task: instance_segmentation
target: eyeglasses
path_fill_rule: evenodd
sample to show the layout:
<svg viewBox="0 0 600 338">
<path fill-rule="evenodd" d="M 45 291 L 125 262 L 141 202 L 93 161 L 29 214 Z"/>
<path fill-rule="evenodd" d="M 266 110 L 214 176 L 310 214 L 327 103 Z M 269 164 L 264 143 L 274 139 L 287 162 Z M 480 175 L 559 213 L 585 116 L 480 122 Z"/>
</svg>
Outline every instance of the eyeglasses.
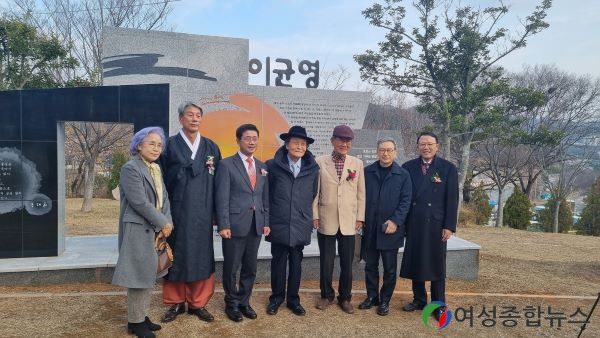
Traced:
<svg viewBox="0 0 600 338">
<path fill-rule="evenodd" d="M 156 149 L 162 150 L 163 146 L 162 143 L 150 142 L 145 142 L 143 143 L 149 147 Z"/>
<path fill-rule="evenodd" d="M 391 153 L 390 154 L 394 152 L 396 150 L 392 148 L 387 148 L 389 149 L 378 149 L 378 152 L 383 154 L 387 153 Z"/>
<path fill-rule="evenodd" d="M 241 140 L 242 141 L 246 143 L 255 142 L 255 143 L 258 142 L 259 138 L 257 137 L 242 137 Z"/>
<path fill-rule="evenodd" d="M 422 148 L 429 147 L 429 148 L 433 147 L 438 144 L 436 143 L 419 143 L 418 146 Z"/>
</svg>

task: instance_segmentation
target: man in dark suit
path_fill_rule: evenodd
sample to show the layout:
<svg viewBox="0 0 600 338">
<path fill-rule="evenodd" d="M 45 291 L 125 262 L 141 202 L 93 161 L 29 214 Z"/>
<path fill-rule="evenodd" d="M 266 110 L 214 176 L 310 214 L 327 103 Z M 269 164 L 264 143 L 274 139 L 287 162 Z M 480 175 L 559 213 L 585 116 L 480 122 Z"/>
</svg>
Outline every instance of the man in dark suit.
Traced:
<svg viewBox="0 0 600 338">
<path fill-rule="evenodd" d="M 454 164 L 436 155 L 439 148 L 437 135 L 429 132 L 422 132 L 417 139 L 417 145 L 420 156 L 403 164 L 403 168 L 409 172 L 413 185 L 411 206 L 406 224 L 406 242 L 401 266 L 400 277 L 412 279 L 413 301 L 403 307 L 403 311 L 410 311 L 421 310 L 427 303 L 427 294 L 425 288 L 425 281 L 431 281 L 431 300 L 445 302 L 446 255 L 447 247 L 447 241 L 456 230 L 459 197 L 457 168 Z M 441 313 L 441 307 L 433 314 L 438 321 Z"/>
<path fill-rule="evenodd" d="M 405 223 L 410 205 L 412 190 L 412 186 L 409 173 L 395 162 L 396 156 L 396 141 L 391 138 L 383 138 L 377 141 L 378 160 L 365 168 L 366 202 L 365 225 L 362 238 L 362 245 L 365 262 L 365 281 L 367 292 L 367 298 L 359 305 L 359 309 L 368 309 L 378 304 L 377 313 L 383 316 L 389 313 L 389 304 L 397 281 L 397 264 L 399 248 L 404 245 Z M 379 262 L 381 258 L 383 266 L 383 284 L 379 290 Z"/>
<path fill-rule="evenodd" d="M 235 154 L 221 161 L 216 171 L 216 204 L 218 227 L 219 233 L 222 238 L 222 246 L 224 259 L 223 266 L 223 285 L 225 293 L 226 313 L 231 320 L 237 322 L 242 321 L 243 316 L 252 319 L 256 319 L 257 315 L 249 302 L 256 275 L 257 265 L 257 254 L 262 234 L 266 236 L 270 233 L 269 223 L 268 182 L 266 165 L 253 157 L 258 145 L 259 132 L 256 126 L 251 124 L 244 124 L 236 129 L 236 139 L 240 150 Z M 240 269 L 240 277 L 236 276 Z M 235 283 L 239 279 L 239 285 Z"/>
</svg>

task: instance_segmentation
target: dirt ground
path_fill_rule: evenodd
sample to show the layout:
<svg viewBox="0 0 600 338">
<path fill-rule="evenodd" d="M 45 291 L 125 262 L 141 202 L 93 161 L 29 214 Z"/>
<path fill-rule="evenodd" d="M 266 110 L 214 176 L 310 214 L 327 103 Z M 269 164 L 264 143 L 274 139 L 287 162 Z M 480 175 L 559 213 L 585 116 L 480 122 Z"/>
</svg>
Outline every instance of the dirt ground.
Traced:
<svg viewBox="0 0 600 338">
<path fill-rule="evenodd" d="M 429 337 L 434 334 L 443 337 L 577 337 L 584 319 L 577 309 L 587 315 L 600 291 L 600 238 L 561 234 L 536 233 L 504 228 L 473 227 L 458 229 L 457 236 L 481 245 L 479 279 L 474 281 L 451 279 L 447 280 L 447 302 L 454 317 L 446 328 L 438 332 L 425 326 L 419 311 L 410 313 L 401 311 L 400 307 L 411 299 L 409 280 L 398 279 L 390 315 L 383 317 L 377 315 L 374 310 L 357 310 L 354 315 L 346 315 L 335 304 L 323 312 L 314 308 L 318 294 L 318 281 L 302 281 L 301 300 L 308 313 L 305 317 L 296 317 L 283 306 L 275 317 L 265 314 L 269 293 L 269 284 L 256 284 L 251 304 L 258 311 L 259 319 L 233 323 L 224 314 L 223 295 L 220 284 L 207 308 L 215 315 L 215 323 L 205 323 L 190 315 L 181 315 L 176 321 L 163 325 L 163 329 L 157 332 L 157 337 L 191 337 L 236 336 L 259 337 L 269 336 L 290 337 L 328 336 L 334 337 Z M 0 331 L 2 337 L 126 337 L 126 297 L 123 289 L 109 284 L 65 284 L 48 286 L 0 286 Z M 91 224 L 73 226 L 67 231 L 70 235 L 82 232 L 86 234 L 116 233 L 116 226 L 111 219 L 117 209 L 87 217 Z M 600 337 L 600 303 L 592 316 L 581 337 Z M 160 285 L 156 286 L 150 316 L 156 322 L 166 308 L 161 304 Z M 365 295 L 363 276 L 355 276 L 353 304 L 357 307 Z M 535 326 L 537 318 L 529 318 L 533 313 L 529 308 L 541 310 L 539 325 Z M 473 309 L 473 321 L 465 320 L 465 310 Z M 509 315 L 510 310 L 519 317 L 510 321 L 502 317 Z M 81 202 L 72 201 L 71 208 L 78 208 Z M 495 322 L 491 318 L 494 307 L 496 311 Z M 76 216 L 67 212 L 67 220 Z M 429 318 L 429 326 L 436 324 Z M 117 204 L 107 199 L 107 204 Z"/>
<path fill-rule="evenodd" d="M 119 201 L 108 199 L 94 198 L 92 204 L 93 208 L 91 212 L 84 212 L 80 211 L 83 199 L 81 198 L 69 198 L 65 200 L 65 213 L 66 235 L 71 236 L 91 235 L 114 234 L 118 233 Z"/>
<path fill-rule="evenodd" d="M 301 298 L 307 310 L 306 317 L 297 317 L 283 306 L 275 317 L 264 313 L 269 293 L 264 287 L 254 292 L 252 304 L 258 312 L 258 319 L 234 323 L 227 319 L 224 313 L 223 292 L 217 292 L 207 307 L 215 316 L 215 323 L 206 323 L 186 314 L 180 315 L 174 322 L 163 324 L 163 329 L 157 332 L 157 337 L 264 337 L 268 336 L 291 337 L 429 337 L 434 334 L 445 337 L 577 337 L 581 325 L 567 323 L 565 319 L 558 328 L 558 321 L 551 327 L 550 321 L 542 318 L 538 327 L 527 326 L 526 318 L 516 319 L 516 327 L 508 328 L 502 325 L 502 319 L 497 319 L 495 326 L 487 328 L 482 325 L 483 318 L 476 318 L 485 306 L 488 310 L 495 306 L 499 317 L 503 307 L 514 307 L 520 311 L 529 306 L 540 307 L 545 313 L 550 305 L 553 313 L 563 312 L 568 318 L 578 307 L 587 313 L 594 300 L 539 298 L 465 296 L 454 293 L 451 280 L 447 300 L 454 314 L 456 309 L 474 307 L 472 327 L 468 321 L 459 322 L 454 318 L 445 330 L 436 332 L 423 324 L 420 311 L 409 313 L 400 310 L 400 306 L 411 297 L 406 293 L 397 294 L 393 299 L 391 313 L 384 317 L 378 316 L 374 310 L 358 310 L 352 315 L 345 314 L 335 304 L 324 311 L 316 310 L 313 305 L 319 294 L 312 290 L 301 292 Z M 0 325 L 3 337 L 126 337 L 125 296 L 119 289 L 117 293 L 90 291 L 98 286 L 74 286 L 75 292 L 69 295 L 54 289 L 51 294 L 34 294 L 36 290 L 29 290 L 27 294 L 3 293 L 0 303 L 3 313 Z M 582 337 L 600 337 L 600 313 L 596 311 Z M 157 292 L 153 300 L 150 317 L 157 320 L 165 309 Z M 364 293 L 356 292 L 353 301 L 355 306 L 363 299 Z M 428 324 L 432 327 L 435 323 L 430 319 Z"/>
</svg>

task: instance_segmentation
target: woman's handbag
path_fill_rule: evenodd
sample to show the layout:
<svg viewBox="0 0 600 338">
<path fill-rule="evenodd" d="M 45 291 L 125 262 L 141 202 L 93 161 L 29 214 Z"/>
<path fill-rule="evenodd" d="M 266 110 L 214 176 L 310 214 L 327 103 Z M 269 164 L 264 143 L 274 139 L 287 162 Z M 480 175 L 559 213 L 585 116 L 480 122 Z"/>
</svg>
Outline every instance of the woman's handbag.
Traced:
<svg viewBox="0 0 600 338">
<path fill-rule="evenodd" d="M 172 266 L 173 258 L 172 250 L 166 240 L 162 233 L 159 232 L 155 239 L 155 247 L 158 257 L 157 275 L 163 274 Z"/>
</svg>

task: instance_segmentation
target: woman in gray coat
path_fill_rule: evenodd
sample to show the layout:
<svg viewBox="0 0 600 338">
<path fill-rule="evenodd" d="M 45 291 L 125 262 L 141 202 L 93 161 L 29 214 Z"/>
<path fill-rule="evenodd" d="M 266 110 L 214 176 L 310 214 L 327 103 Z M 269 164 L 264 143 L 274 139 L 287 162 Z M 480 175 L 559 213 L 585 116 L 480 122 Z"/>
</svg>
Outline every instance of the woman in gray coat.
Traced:
<svg viewBox="0 0 600 338">
<path fill-rule="evenodd" d="M 165 142 L 164 131 L 159 127 L 148 127 L 137 132 L 134 136 L 130 145 L 130 151 L 133 158 L 122 167 L 119 181 L 120 193 L 120 211 L 118 240 L 119 254 L 113 278 L 112 283 L 128 288 L 127 293 L 127 305 L 128 331 L 135 334 L 139 337 L 156 337 L 152 332 L 161 329 L 160 325 L 152 323 L 148 316 L 151 294 L 157 277 L 157 253 L 154 247 L 155 236 L 169 237 L 173 229 L 169 203 L 159 166 L 155 162 L 159 157 Z"/>
</svg>

